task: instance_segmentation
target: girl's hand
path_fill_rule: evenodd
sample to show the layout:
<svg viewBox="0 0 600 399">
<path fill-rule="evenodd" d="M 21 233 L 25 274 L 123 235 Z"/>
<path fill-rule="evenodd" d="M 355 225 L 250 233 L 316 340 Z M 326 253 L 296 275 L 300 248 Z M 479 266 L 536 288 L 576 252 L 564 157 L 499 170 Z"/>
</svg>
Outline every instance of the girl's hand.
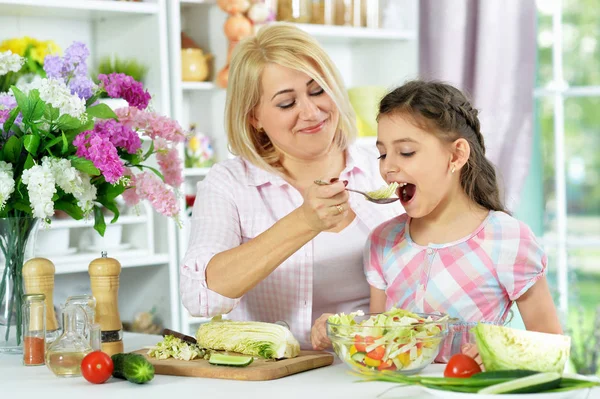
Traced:
<svg viewBox="0 0 600 399">
<path fill-rule="evenodd" d="M 311 330 L 311 342 L 314 350 L 323 350 L 327 348 L 331 345 L 331 342 L 327 336 L 326 326 L 326 322 L 331 313 L 325 313 L 320 316 L 315 322 Z"/>
<path fill-rule="evenodd" d="M 332 229 L 344 220 L 348 213 L 349 207 L 348 201 L 349 197 L 348 192 L 344 190 L 346 182 L 339 181 L 338 179 L 331 179 L 331 184 L 325 185 L 321 185 L 313 184 L 306 190 L 303 204 L 300 208 L 301 214 L 308 225 L 313 231 L 319 232 Z"/>
<path fill-rule="evenodd" d="M 485 370 L 482 360 L 477 348 L 476 344 L 468 343 L 461 346 L 461 353 L 470 357 L 474 359 L 484 372 Z"/>
</svg>

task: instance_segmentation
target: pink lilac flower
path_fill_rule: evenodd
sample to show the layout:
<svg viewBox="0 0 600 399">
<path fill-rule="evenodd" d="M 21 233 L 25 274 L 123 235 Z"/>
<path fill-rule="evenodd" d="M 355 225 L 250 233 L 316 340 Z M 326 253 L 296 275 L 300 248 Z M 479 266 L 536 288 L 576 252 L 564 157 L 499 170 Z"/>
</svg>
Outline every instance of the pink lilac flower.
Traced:
<svg viewBox="0 0 600 399">
<path fill-rule="evenodd" d="M 186 137 L 181 127 L 178 122 L 165 116 L 160 115 L 153 113 L 147 113 L 144 126 L 143 127 L 145 136 L 148 136 L 154 140 L 159 137 L 171 142 L 181 142 L 185 141 Z"/>
<path fill-rule="evenodd" d="M 161 138 L 159 138 L 154 141 L 157 151 L 156 155 L 159 166 L 164 178 L 165 183 L 174 187 L 178 187 L 183 183 L 182 168 L 182 164 L 177 151 L 175 148 L 170 148 L 165 140 Z"/>
<path fill-rule="evenodd" d="M 89 160 L 93 162 L 94 166 L 99 169 L 107 182 L 114 184 L 124 175 L 124 166 L 118 155 L 117 148 L 110 142 L 109 138 L 95 131 L 85 131 L 76 136 L 72 144 L 77 148 L 76 155 Z"/>
<path fill-rule="evenodd" d="M 122 196 L 124 200 L 128 206 L 134 206 L 138 204 L 141 200 L 137 192 L 135 187 L 136 183 L 136 176 L 129 168 L 125 168 L 124 175 L 129 177 L 129 182 L 127 185 L 127 189 L 123 192 Z"/>
<path fill-rule="evenodd" d="M 136 191 L 139 196 L 149 201 L 155 210 L 163 215 L 170 217 L 176 216 L 179 212 L 179 207 L 175 193 L 166 186 L 157 176 L 150 172 L 144 172 L 136 176 Z"/>
<path fill-rule="evenodd" d="M 11 95 L 4 93 L 0 93 L 0 109 L 8 110 L 9 112 L 18 105 L 15 98 Z M 15 124 L 20 125 L 21 125 L 22 121 L 22 115 L 20 112 L 19 114 L 15 120 Z M 0 128 L 1 130 L 1 125 Z"/>
<path fill-rule="evenodd" d="M 136 130 L 141 126 L 145 125 L 145 114 L 147 113 L 135 107 L 123 107 L 117 109 L 114 111 L 118 118 L 120 123 L 132 129 Z"/>
<path fill-rule="evenodd" d="M 137 152 L 137 150 L 141 148 L 141 141 L 137 133 L 130 128 L 112 119 L 97 122 L 94 127 L 95 132 L 109 139 L 109 141 L 116 147 L 124 148 L 128 153 L 133 154 Z"/>
<path fill-rule="evenodd" d="M 9 110 L 5 109 L 0 109 L 0 130 L 2 130 L 2 126 L 1 125 L 8 119 L 10 112 Z"/>
<path fill-rule="evenodd" d="M 122 73 L 114 73 L 107 75 L 99 73 L 98 78 L 102 83 L 108 95 L 112 98 L 123 98 L 128 102 L 129 106 L 138 108 L 142 110 L 146 109 L 151 98 L 150 94 L 146 91 L 144 91 L 142 84 L 131 77 Z"/>
</svg>

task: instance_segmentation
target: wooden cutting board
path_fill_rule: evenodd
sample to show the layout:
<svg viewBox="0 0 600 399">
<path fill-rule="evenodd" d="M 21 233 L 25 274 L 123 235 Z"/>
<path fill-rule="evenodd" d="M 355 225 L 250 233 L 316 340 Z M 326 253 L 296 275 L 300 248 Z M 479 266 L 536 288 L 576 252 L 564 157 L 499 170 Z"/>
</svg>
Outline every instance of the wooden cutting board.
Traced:
<svg viewBox="0 0 600 399">
<path fill-rule="evenodd" d="M 171 358 L 162 360 L 147 356 L 147 349 L 141 349 L 134 352 L 145 356 L 155 366 L 155 374 L 196 377 L 256 381 L 276 379 L 304 371 L 331 365 L 334 359 L 331 353 L 320 351 L 301 351 L 298 357 L 290 359 L 274 360 L 268 360 L 256 357 L 251 365 L 244 367 L 232 367 L 211 365 L 207 360 L 197 359 L 190 361 L 180 360 Z"/>
</svg>

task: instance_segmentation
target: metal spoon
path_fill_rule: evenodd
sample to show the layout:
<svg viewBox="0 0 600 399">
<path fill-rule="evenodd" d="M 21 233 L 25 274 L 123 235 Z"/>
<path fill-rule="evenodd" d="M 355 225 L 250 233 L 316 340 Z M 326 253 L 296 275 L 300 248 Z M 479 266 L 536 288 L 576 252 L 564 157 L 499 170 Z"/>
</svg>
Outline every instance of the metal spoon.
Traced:
<svg viewBox="0 0 600 399">
<path fill-rule="evenodd" d="M 399 197 L 387 198 L 378 199 L 370 196 L 365 192 L 353 189 L 348 188 L 344 188 L 348 191 L 357 193 L 362 195 L 369 201 L 378 204 L 388 204 L 399 200 L 400 198 Z M 321 180 L 315 180 L 314 183 L 318 185 L 328 185 L 332 184 Z"/>
</svg>

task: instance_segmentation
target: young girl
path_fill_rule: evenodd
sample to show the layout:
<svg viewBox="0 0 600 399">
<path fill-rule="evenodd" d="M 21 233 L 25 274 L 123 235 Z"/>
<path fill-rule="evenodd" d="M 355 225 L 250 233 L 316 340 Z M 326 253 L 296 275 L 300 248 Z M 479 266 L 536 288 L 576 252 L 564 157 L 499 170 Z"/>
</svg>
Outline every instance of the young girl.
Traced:
<svg viewBox="0 0 600 399">
<path fill-rule="evenodd" d="M 503 325 L 515 300 L 527 329 L 550 333 L 561 333 L 561 328 L 545 276 L 547 258 L 528 226 L 509 215 L 501 201 L 494 168 L 485 156 L 485 148 L 477 113 L 463 94 L 454 87 L 438 82 L 412 81 L 387 94 L 380 103 L 377 146 L 380 154 L 380 173 L 387 183 L 397 182 L 400 186 L 397 192 L 406 213 L 382 224 L 372 231 L 365 250 L 364 262 L 367 279 L 371 286 L 371 312 L 382 312 L 393 306 L 423 313 L 441 312 L 460 319 L 443 344 L 437 361 L 445 362 L 471 340 L 468 330 L 479 321 Z"/>
</svg>

